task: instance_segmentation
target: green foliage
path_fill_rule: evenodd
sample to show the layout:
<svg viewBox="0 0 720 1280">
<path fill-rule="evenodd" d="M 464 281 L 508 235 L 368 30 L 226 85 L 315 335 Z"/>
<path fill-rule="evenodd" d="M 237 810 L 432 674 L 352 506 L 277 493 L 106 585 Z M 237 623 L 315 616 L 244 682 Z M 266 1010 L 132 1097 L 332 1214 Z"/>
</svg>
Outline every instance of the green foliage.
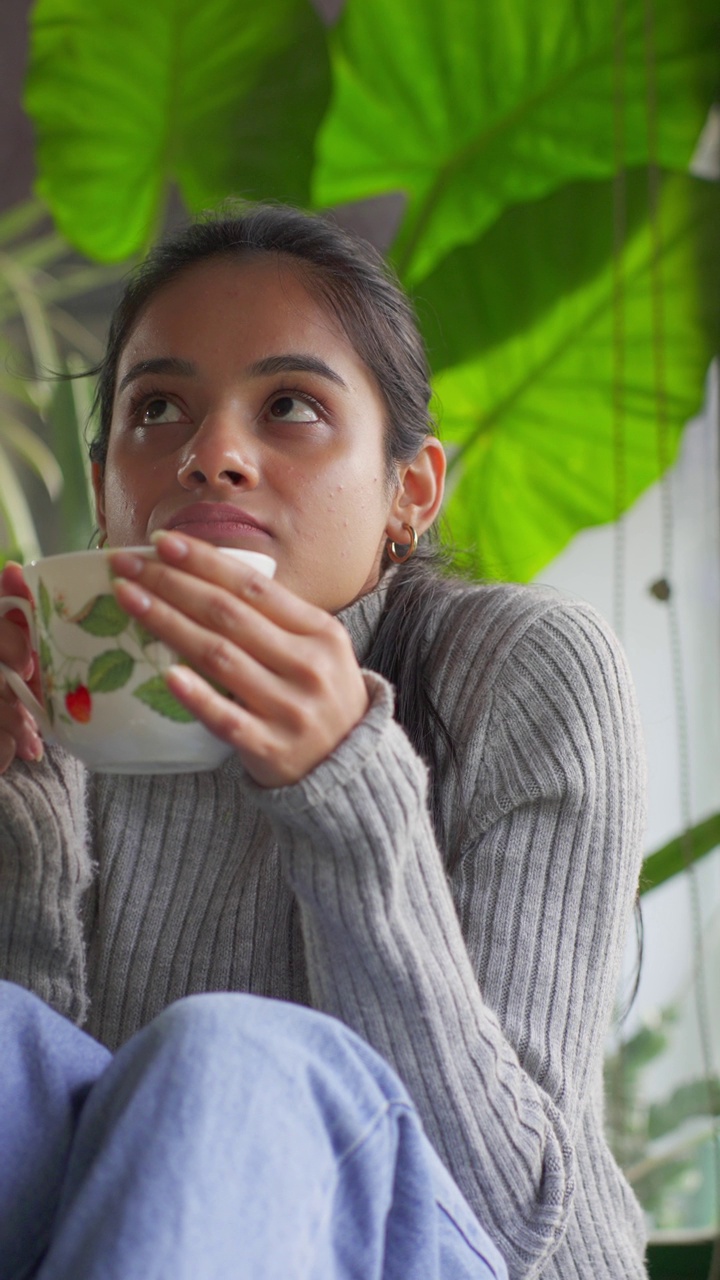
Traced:
<svg viewBox="0 0 720 1280">
<path fill-rule="evenodd" d="M 200 4 L 177 0 L 155 3 L 135 0 L 38 0 L 32 15 L 32 52 L 25 102 L 35 124 L 38 142 L 39 193 L 46 199 L 62 232 L 85 254 L 100 261 L 116 261 L 144 251 L 162 226 L 168 183 L 176 182 L 189 207 L 196 210 L 216 203 L 234 191 L 252 199 L 264 196 L 307 203 L 314 136 L 330 92 L 328 61 L 323 30 L 306 0 L 205 0 Z"/>
<path fill-rule="evenodd" d="M 709 1081 L 702 1079 L 684 1083 L 676 1088 L 669 1097 L 650 1106 L 648 1112 L 648 1135 L 651 1140 L 667 1135 L 675 1130 L 688 1119 L 707 1115 L 720 1116 L 720 1079 L 714 1078 Z"/>
<path fill-rule="evenodd" d="M 508 206 L 537 198 L 570 181 L 611 176 L 619 167 L 646 163 L 651 144 L 654 164 L 685 169 L 717 84 L 718 11 L 715 0 L 694 0 L 693 5 L 657 0 L 650 31 L 645 1 L 537 4 L 536 0 L 442 0 L 348 0 L 334 40 L 334 89 L 332 106 L 320 132 L 314 190 L 318 203 L 328 205 L 394 190 L 405 193 L 409 205 L 393 251 L 402 274 L 411 283 L 423 278 L 454 246 L 474 242 Z M 648 102 L 658 103 L 652 143 L 648 136 Z"/>
<path fill-rule="evenodd" d="M 160 229 L 168 188 L 176 183 L 188 208 L 197 211 L 230 195 L 328 205 L 395 192 L 404 196 L 404 212 L 391 253 L 405 282 L 414 289 L 433 362 L 442 423 L 451 459 L 449 526 L 456 541 L 475 551 L 478 570 L 496 576 L 531 578 L 584 526 L 614 519 L 673 461 L 683 423 L 699 408 L 708 360 L 718 347 L 718 189 L 684 176 L 707 111 L 720 86 L 716 53 L 720 28 L 716 0 L 677 5 L 676 0 L 558 0 L 548 7 L 526 0 L 347 0 L 339 25 L 327 36 L 307 0 L 214 0 L 193 7 L 182 0 L 37 0 L 32 15 L 31 63 L 25 98 L 38 136 L 39 187 L 62 231 L 83 253 L 107 261 L 140 253 Z M 76 477 L 77 459 L 62 466 Z"/>
<path fill-rule="evenodd" d="M 39 548 L 31 512 L 16 466 L 16 459 L 32 470 L 44 481 L 50 498 L 56 496 L 61 486 L 62 478 L 56 459 L 43 441 L 29 428 L 27 419 L 39 406 L 43 395 L 30 379 L 21 379 L 13 369 L 16 353 L 4 331 L 0 330 L 0 487 L 0 521 L 5 529 L 5 542 L 14 544 L 3 548 L 3 559 L 16 558 L 21 547 L 35 553 Z M 29 267 L 23 250 L 15 247 L 16 238 L 30 232 L 41 217 L 41 207 L 31 203 L 4 215 L 0 222 L 0 318 L 11 317 L 20 313 L 25 320 L 28 334 L 36 339 L 30 343 L 38 351 L 43 341 L 35 336 L 38 328 L 33 307 L 35 300 L 28 281 Z"/>
<path fill-rule="evenodd" d="M 686 1195 L 685 1188 L 696 1181 L 704 1156 L 713 1140 L 711 1127 L 686 1125 L 688 1121 L 716 1117 L 720 1112 L 720 1081 L 717 1077 L 685 1081 L 673 1088 L 667 1096 L 651 1104 L 643 1102 L 645 1073 L 669 1048 L 671 1031 L 679 1016 L 676 1008 L 670 1005 L 660 1012 L 655 1024 L 643 1024 L 605 1059 L 606 1125 L 609 1140 L 614 1153 L 645 1209 L 657 1226 L 677 1226 L 678 1205 L 682 1217 Z"/>
<path fill-rule="evenodd" d="M 714 814 L 647 856 L 643 864 L 640 886 L 640 892 L 644 894 L 649 892 L 672 877 L 686 870 L 692 863 L 712 852 L 720 845 L 720 814 Z"/>
<path fill-rule="evenodd" d="M 58 304 L 110 280 L 115 273 L 98 267 L 76 266 L 66 242 L 47 226 L 47 212 L 38 202 L 27 202 L 0 218 L 0 527 L 3 559 L 26 559 L 41 553 L 40 538 L 26 493 L 28 471 L 37 475 L 47 495 L 46 515 L 54 509 L 60 528 L 60 550 L 87 545 L 92 522 L 83 433 L 89 411 L 91 392 L 86 380 L 68 381 L 64 375 L 80 371 L 99 358 L 102 350 L 99 341 Z"/>
<path fill-rule="evenodd" d="M 443 368 L 434 380 L 444 438 L 451 445 L 449 522 L 454 540 L 476 548 L 478 570 L 489 576 L 526 580 L 534 577 L 580 528 L 613 520 L 674 461 L 683 424 L 695 411 L 707 366 L 720 339 L 720 252 L 704 255 L 704 284 L 714 304 L 706 307 L 697 281 L 697 252 L 720 226 L 720 186 L 682 175 L 666 175 L 655 217 L 650 217 L 647 174 L 637 171 L 627 175 L 626 194 L 631 231 L 615 258 L 610 249 L 615 191 L 610 183 L 565 188 L 542 202 L 509 210 L 474 248 L 458 250 L 417 290 L 433 331 L 433 350 L 442 350 L 442 340 L 468 353 L 462 363 Z M 517 329 L 509 320 L 510 298 L 521 297 L 526 323 Z M 663 325 L 658 329 L 657 294 L 662 295 Z M 457 300 L 463 320 L 453 319 L 451 297 Z M 596 267 L 603 238 L 607 241 L 603 266 Z M 572 246 L 561 260 L 559 245 Z M 440 277 L 452 275 L 452 290 Z"/>
</svg>

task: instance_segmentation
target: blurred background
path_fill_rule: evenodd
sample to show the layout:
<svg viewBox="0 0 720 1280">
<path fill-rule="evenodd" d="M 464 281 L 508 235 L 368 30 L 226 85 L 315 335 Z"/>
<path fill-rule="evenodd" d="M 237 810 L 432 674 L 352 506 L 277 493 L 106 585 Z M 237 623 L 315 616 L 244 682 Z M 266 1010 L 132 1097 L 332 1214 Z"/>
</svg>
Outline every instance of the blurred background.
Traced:
<svg viewBox="0 0 720 1280">
<path fill-rule="evenodd" d="M 85 453 L 94 378 L 57 379 L 92 368 L 101 356 L 107 319 L 121 278 L 162 231 L 228 197 L 286 200 L 326 212 L 387 252 L 414 299 L 433 366 L 436 410 L 451 467 L 444 533 L 478 576 L 542 581 L 598 605 L 625 643 L 637 685 L 648 746 L 649 812 L 642 894 L 644 943 L 638 991 L 628 1010 L 638 964 L 637 941 L 630 937 L 616 1025 L 607 1046 L 608 1126 L 614 1149 L 643 1203 L 654 1243 L 653 1276 L 720 1275 L 720 1251 L 711 1246 L 720 1229 L 720 141 L 720 14 L 715 0 L 441 0 L 205 0 L 197 6 L 166 0 L 7 0 L 0 8 L 0 561 L 86 546 L 94 534 Z"/>
</svg>

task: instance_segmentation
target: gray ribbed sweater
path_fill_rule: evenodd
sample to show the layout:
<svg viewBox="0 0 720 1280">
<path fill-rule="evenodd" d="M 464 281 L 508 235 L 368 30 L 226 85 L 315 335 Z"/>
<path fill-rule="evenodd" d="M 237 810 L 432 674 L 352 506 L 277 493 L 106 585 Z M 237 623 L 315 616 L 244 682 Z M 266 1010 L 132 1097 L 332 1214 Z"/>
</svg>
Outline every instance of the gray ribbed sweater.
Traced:
<svg viewBox="0 0 720 1280">
<path fill-rule="evenodd" d="M 372 708 L 336 752 L 296 786 L 263 791 L 232 761 L 213 773 L 167 777 L 88 777 L 77 762 L 54 750 L 39 767 L 16 763 L 0 782 L 0 975 L 25 985 L 113 1048 L 175 999 L 191 992 L 236 989 L 302 1002 L 343 1019 L 393 1064 L 413 1096 L 430 1138 L 508 1261 L 510 1276 L 562 1280 L 636 1280 L 644 1275 L 642 1216 L 602 1137 L 602 1051 L 639 871 L 644 782 L 637 711 L 624 659 L 608 628 L 590 607 L 533 587 L 459 585 L 453 599 L 427 619 L 428 669 L 435 697 L 464 751 L 462 784 L 471 816 L 461 862 L 448 881 L 427 812 L 425 769 L 392 716 L 392 691 L 381 678 L 367 674 Z M 382 587 L 341 614 L 363 662 L 385 598 Z M 461 807 L 458 784 L 449 770 L 442 793 L 451 833 Z"/>
</svg>

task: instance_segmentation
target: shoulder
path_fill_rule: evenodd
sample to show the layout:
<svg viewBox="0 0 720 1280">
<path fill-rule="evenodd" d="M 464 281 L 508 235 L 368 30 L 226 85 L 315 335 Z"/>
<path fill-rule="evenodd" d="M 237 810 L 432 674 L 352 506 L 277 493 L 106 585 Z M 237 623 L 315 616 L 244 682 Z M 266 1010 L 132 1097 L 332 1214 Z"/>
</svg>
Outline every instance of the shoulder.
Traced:
<svg viewBox="0 0 720 1280">
<path fill-rule="evenodd" d="M 623 649 L 609 624 L 593 606 L 579 599 L 566 597 L 550 587 L 518 584 L 471 584 L 457 581 L 429 614 L 424 634 L 423 664 L 431 683 L 449 711 L 452 704 L 476 714 L 499 700 L 506 704 L 529 699 L 539 710 L 591 702 L 628 704 L 634 713 L 632 683 Z"/>
<path fill-rule="evenodd" d="M 424 656 L 432 665 L 457 662 L 476 662 L 499 671 L 523 642 L 549 651 L 564 650 L 575 642 L 581 649 L 589 644 L 595 649 L 621 652 L 621 647 L 609 624 L 595 608 L 582 600 L 564 596 L 553 588 L 531 584 L 495 583 L 471 583 L 451 579 L 445 592 L 433 601 L 428 611 L 424 631 Z"/>
</svg>

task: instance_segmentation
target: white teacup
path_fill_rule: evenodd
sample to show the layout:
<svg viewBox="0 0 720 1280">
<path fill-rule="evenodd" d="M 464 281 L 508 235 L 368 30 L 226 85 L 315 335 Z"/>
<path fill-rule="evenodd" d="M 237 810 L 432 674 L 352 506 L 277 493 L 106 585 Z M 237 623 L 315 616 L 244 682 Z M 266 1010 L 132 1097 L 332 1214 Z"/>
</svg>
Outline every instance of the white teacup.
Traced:
<svg viewBox="0 0 720 1280">
<path fill-rule="evenodd" d="M 232 748 L 203 727 L 171 694 L 162 675 L 179 657 L 120 609 L 112 591 L 109 551 L 97 550 L 56 555 L 37 560 L 24 567 L 25 578 L 33 597 L 33 606 L 20 597 L 0 597 L 0 617 L 12 609 L 21 609 L 28 623 L 32 646 L 38 653 L 44 703 L 42 707 L 22 679 L 2 662 L 0 670 L 13 691 L 34 716 L 47 743 L 60 745 L 97 772 L 142 774 L 211 770 L 231 755 Z M 223 547 L 223 553 L 245 561 L 270 578 L 275 572 L 275 562 L 267 554 Z M 153 547 L 125 548 L 154 559 L 156 553 Z"/>
</svg>

